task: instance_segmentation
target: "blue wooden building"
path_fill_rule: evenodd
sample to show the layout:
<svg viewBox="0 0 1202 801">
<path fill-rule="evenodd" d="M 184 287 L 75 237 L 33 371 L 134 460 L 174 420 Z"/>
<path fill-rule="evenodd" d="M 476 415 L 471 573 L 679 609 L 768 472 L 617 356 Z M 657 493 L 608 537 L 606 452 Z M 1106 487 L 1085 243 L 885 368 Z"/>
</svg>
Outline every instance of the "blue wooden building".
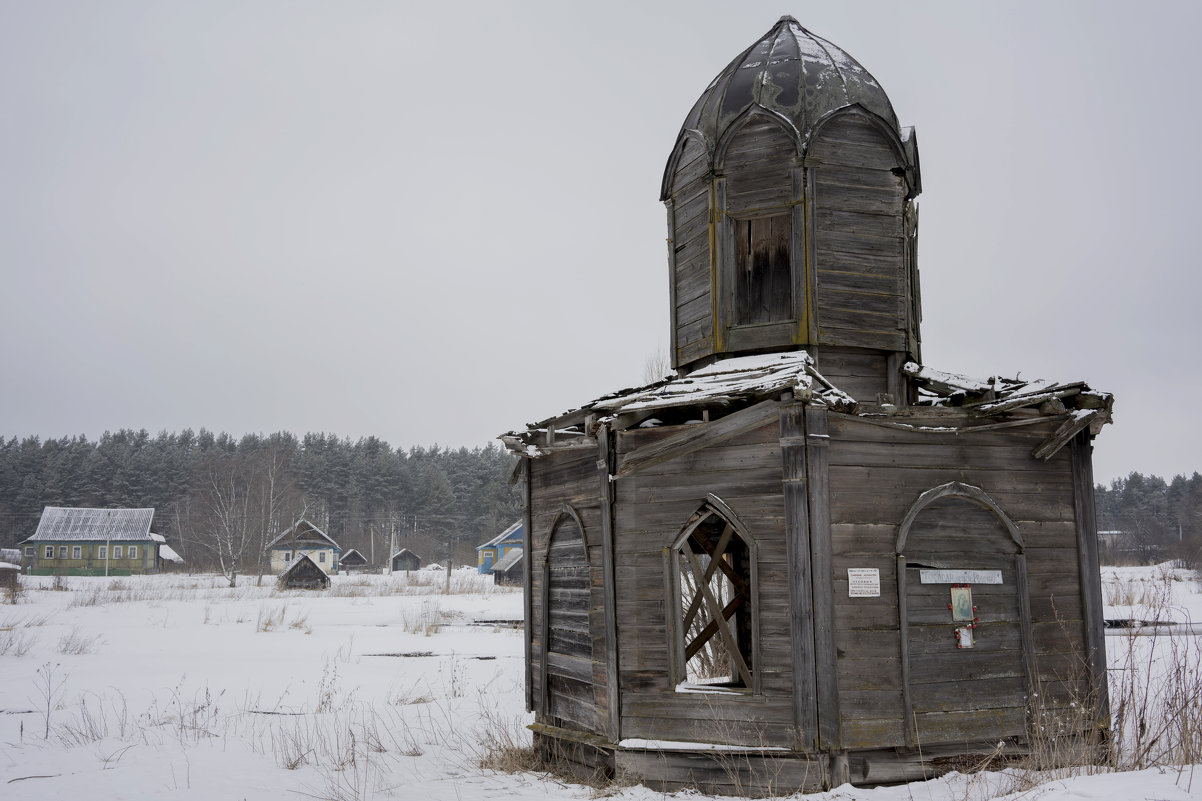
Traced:
<svg viewBox="0 0 1202 801">
<path fill-rule="evenodd" d="M 478 565 L 478 572 L 484 574 L 491 573 L 494 564 L 498 562 L 512 549 L 520 549 L 523 544 L 523 526 L 521 521 L 513 524 L 498 536 L 477 547 Z"/>
</svg>

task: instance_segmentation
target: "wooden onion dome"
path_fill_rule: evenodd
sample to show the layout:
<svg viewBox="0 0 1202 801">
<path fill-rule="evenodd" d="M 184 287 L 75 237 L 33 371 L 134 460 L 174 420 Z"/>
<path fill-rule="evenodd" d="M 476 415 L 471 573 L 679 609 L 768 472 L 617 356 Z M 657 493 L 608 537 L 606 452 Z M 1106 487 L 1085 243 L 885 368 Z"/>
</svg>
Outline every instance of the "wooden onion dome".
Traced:
<svg viewBox="0 0 1202 801">
<path fill-rule="evenodd" d="M 817 358 L 820 369 L 833 359 L 870 357 L 895 376 L 904 360 L 919 361 L 919 299 L 915 241 L 917 220 L 912 201 L 920 191 L 918 152 L 913 129 L 900 130 L 890 100 L 873 76 L 845 52 L 786 16 L 728 65 L 709 85 L 687 116 L 666 167 L 661 196 L 668 210 L 673 365 L 683 374 L 725 356 L 806 348 Z"/>
</svg>

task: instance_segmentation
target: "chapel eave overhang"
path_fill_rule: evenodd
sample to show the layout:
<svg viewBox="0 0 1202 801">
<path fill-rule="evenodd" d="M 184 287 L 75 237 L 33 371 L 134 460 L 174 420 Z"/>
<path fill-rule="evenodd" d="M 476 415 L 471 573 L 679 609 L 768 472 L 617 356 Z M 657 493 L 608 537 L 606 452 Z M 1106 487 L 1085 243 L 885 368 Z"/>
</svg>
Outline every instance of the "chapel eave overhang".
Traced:
<svg viewBox="0 0 1202 801">
<path fill-rule="evenodd" d="M 502 435 L 499 439 L 513 453 L 534 459 L 557 451 L 597 446 L 596 432 L 603 424 L 612 430 L 665 425 L 731 427 L 737 415 L 750 424 L 765 417 L 764 401 L 786 399 L 827 407 L 830 411 L 867 424 L 933 434 L 960 434 L 1053 422 L 1058 427 L 1031 452 L 1036 459 L 1050 459 L 1079 432 L 1086 430 L 1095 437 L 1112 418 L 1113 395 L 1091 389 L 1085 382 L 1056 382 L 995 377 L 979 380 L 910 363 L 903 367 L 918 397 L 907 407 L 858 400 L 823 377 L 805 350 L 724 359 L 687 375 L 605 395 L 581 407 Z M 931 425 L 930 418 L 944 418 Z"/>
</svg>

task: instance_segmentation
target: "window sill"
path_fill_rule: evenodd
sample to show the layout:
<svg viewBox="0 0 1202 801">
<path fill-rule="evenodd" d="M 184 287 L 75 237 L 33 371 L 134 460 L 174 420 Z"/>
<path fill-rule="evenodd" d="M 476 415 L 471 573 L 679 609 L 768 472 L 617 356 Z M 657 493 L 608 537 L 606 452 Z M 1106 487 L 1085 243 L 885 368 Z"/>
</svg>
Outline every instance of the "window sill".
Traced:
<svg viewBox="0 0 1202 801">
<path fill-rule="evenodd" d="M 674 687 L 674 692 L 684 694 L 726 695 L 747 697 L 754 695 L 753 690 L 745 687 L 738 687 L 720 684 L 711 684 L 688 682 L 682 682 Z"/>
</svg>

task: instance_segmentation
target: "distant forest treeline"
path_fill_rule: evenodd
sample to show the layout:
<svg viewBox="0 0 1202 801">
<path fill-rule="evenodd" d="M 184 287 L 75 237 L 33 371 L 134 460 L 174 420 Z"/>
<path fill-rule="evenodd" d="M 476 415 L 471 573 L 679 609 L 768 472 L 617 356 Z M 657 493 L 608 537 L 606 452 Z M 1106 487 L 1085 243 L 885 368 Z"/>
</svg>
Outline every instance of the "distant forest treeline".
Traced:
<svg viewBox="0 0 1202 801">
<path fill-rule="evenodd" d="M 355 441 L 324 434 L 247 435 L 239 439 L 202 430 L 150 435 L 144 430 L 106 433 L 95 442 L 83 437 L 41 440 L 37 437 L 0 439 L 0 546 L 10 546 L 34 534 L 43 506 L 155 507 L 154 529 L 183 555 L 189 570 L 213 570 L 246 575 L 264 570 L 263 543 L 303 515 L 326 530 L 344 551 L 355 548 L 376 565 L 384 565 L 390 536 L 395 530 L 398 547 L 408 547 L 429 562 L 445 560 L 454 548 L 456 563 L 474 562 L 474 546 L 496 535 L 521 515 L 518 490 L 509 482 L 516 459 L 494 444 L 474 449 L 414 448 L 402 451 L 372 436 Z"/>
<path fill-rule="evenodd" d="M 398 546 L 410 548 L 428 561 L 443 561 L 454 547 L 456 563 L 474 562 L 474 546 L 494 536 L 520 516 L 519 492 L 509 481 L 516 459 L 494 444 L 475 449 L 413 448 L 402 451 L 372 436 L 355 441 L 324 434 L 248 435 L 238 439 L 201 430 L 151 436 L 144 430 L 107 433 L 94 442 L 82 437 L 41 440 L 37 437 L 0 439 L 0 546 L 10 546 L 34 533 L 43 506 L 155 507 L 155 527 L 185 558 L 189 569 L 257 574 L 264 541 L 303 515 L 324 528 L 345 549 L 356 548 L 376 565 L 383 565 L 390 535 L 395 529 Z M 1099 531 L 1122 531 L 1124 536 L 1104 538 L 1104 559 L 1147 561 L 1176 557 L 1194 566 L 1202 564 L 1202 474 L 1165 479 L 1135 473 L 1095 489 Z"/>
<path fill-rule="evenodd" d="M 1095 499 L 1099 531 L 1122 532 L 1114 537 L 1103 537 L 1103 544 L 1111 549 L 1111 554 L 1103 550 L 1103 560 L 1112 563 L 1127 561 L 1151 563 L 1168 558 L 1180 559 L 1185 567 L 1202 567 L 1202 476 L 1197 471 L 1190 477 L 1179 475 L 1167 482 L 1163 478 L 1133 472 L 1127 478 L 1114 480 L 1109 487 L 1095 486 Z"/>
</svg>

